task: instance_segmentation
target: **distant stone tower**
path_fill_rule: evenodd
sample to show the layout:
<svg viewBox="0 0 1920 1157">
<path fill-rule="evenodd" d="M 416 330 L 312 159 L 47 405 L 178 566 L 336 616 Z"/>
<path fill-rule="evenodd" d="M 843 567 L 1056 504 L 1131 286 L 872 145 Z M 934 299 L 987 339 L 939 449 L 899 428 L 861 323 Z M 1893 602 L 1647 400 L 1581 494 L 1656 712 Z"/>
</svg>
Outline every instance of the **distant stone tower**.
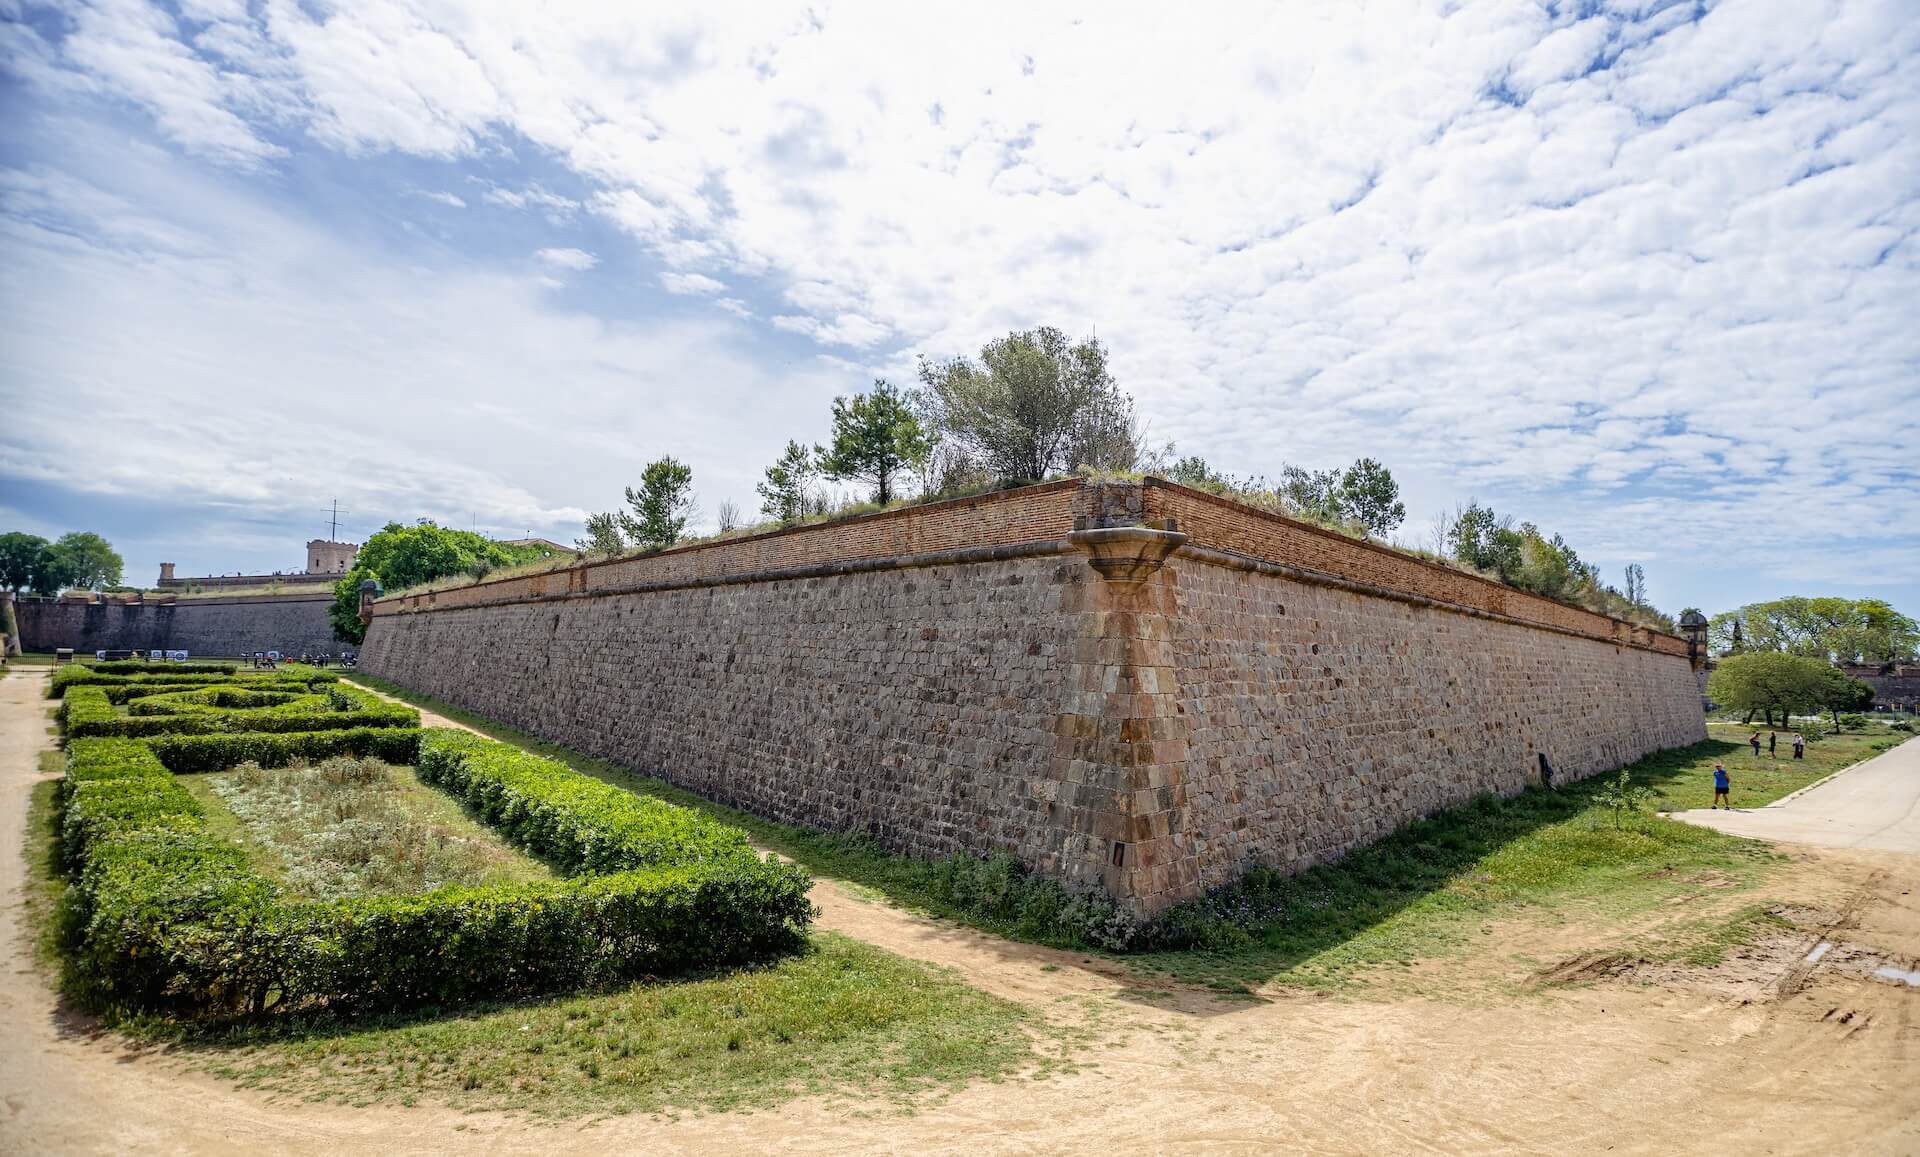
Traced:
<svg viewBox="0 0 1920 1157">
<path fill-rule="evenodd" d="M 325 540 L 311 540 L 307 545 L 307 561 L 306 574 L 343 574 L 352 567 L 357 556 L 358 544 Z"/>
</svg>

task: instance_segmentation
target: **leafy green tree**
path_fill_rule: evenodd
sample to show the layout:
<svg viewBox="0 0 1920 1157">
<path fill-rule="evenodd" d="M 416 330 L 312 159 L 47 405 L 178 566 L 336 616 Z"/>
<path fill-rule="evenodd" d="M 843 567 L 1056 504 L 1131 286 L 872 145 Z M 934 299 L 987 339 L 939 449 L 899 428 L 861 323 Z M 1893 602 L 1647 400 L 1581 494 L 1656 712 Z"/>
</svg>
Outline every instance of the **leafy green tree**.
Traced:
<svg viewBox="0 0 1920 1157">
<path fill-rule="evenodd" d="M 635 545 L 649 549 L 658 549 L 673 545 L 682 535 L 694 507 L 691 468 L 670 455 L 649 464 L 643 471 L 639 490 L 627 486 L 625 494 L 632 513 L 621 512 L 618 516 L 623 531 Z"/>
<path fill-rule="evenodd" d="M 1711 617 L 1709 639 L 1716 653 L 1729 654 L 1735 649 L 1734 629 L 1738 624 L 1742 650 L 1782 652 L 1839 661 L 1888 662 L 1911 656 L 1920 645 L 1920 625 L 1882 600 L 1792 596 L 1749 604 Z"/>
<path fill-rule="evenodd" d="M 618 555 L 626 547 L 616 515 L 610 512 L 590 514 L 586 522 L 586 536 L 576 540 L 576 547 L 583 552 L 608 556 Z"/>
<path fill-rule="evenodd" d="M 46 552 L 64 573 L 64 585 L 95 590 L 120 585 L 123 572 L 123 560 L 106 539 L 92 532 L 69 532 L 53 543 Z"/>
<path fill-rule="evenodd" d="M 356 563 L 335 585 L 333 601 L 329 608 L 329 619 L 334 637 L 340 641 L 358 645 L 364 641 L 365 629 L 359 619 L 360 587 L 363 580 L 377 577 L 372 570 L 360 564 Z"/>
<path fill-rule="evenodd" d="M 1109 371 L 1106 348 L 1093 338 L 1074 344 L 1058 329 L 1041 326 L 986 343 L 978 363 L 962 357 L 938 364 L 922 359 L 923 405 L 942 437 L 952 440 L 965 455 L 1005 482 L 1037 481 L 1082 465 L 1103 469 L 1131 469 L 1138 457 L 1138 438 L 1130 399 L 1118 388 Z"/>
<path fill-rule="evenodd" d="M 1776 651 L 1756 651 L 1721 659 L 1709 677 L 1708 695 L 1715 703 L 1742 712 L 1749 723 L 1756 713 L 1763 713 L 1767 725 L 1773 726 L 1776 711 L 1780 716 L 1780 725 L 1785 726 L 1791 713 L 1809 714 L 1822 708 L 1831 689 L 1830 674 L 1834 669 L 1823 661 Z"/>
<path fill-rule="evenodd" d="M 762 512 L 786 525 L 796 522 L 807 515 L 812 482 L 816 474 L 815 461 L 809 449 L 797 441 L 790 440 L 780 458 L 765 470 L 765 479 L 756 485 L 756 491 L 762 496 Z"/>
<path fill-rule="evenodd" d="M 50 545 L 45 538 L 16 531 L 0 535 L 0 586 L 16 593 L 32 588 L 44 556 Z"/>
<path fill-rule="evenodd" d="M 1400 501 L 1398 487 L 1388 468 L 1370 457 L 1358 458 L 1341 476 L 1338 489 L 1339 514 L 1345 519 L 1359 525 L 1371 535 L 1384 536 L 1402 523 L 1406 513 L 1404 504 Z"/>
<path fill-rule="evenodd" d="M 365 631 L 358 620 L 360 582 L 374 577 L 385 591 L 393 592 L 459 574 L 482 574 L 491 569 L 527 561 L 546 553 L 542 548 L 512 548 L 472 532 L 439 527 L 428 519 L 409 526 L 392 521 L 360 547 L 355 566 L 335 584 L 335 597 L 330 616 L 336 637 L 356 644 L 363 641 Z"/>
<path fill-rule="evenodd" d="M 886 506 L 895 496 L 894 478 L 919 467 L 933 447 L 908 402 L 885 379 L 877 379 L 869 394 L 834 399 L 832 444 L 818 451 L 819 470 L 828 478 L 857 480 L 873 486 L 875 502 Z"/>
<path fill-rule="evenodd" d="M 1832 715 L 1835 733 L 1842 730 L 1842 714 L 1865 711 L 1871 707 L 1876 696 L 1872 686 L 1830 666 L 1823 668 L 1820 690 L 1821 703 Z"/>
<path fill-rule="evenodd" d="M 1506 544 L 1495 535 L 1506 528 L 1506 520 L 1500 519 L 1491 508 L 1471 500 L 1465 508 L 1458 508 L 1453 522 L 1447 532 L 1447 545 L 1453 557 L 1469 566 L 1485 571 L 1501 571 L 1503 562 L 1510 566 L 1517 565 L 1517 559 L 1506 559 L 1503 549 Z"/>
</svg>

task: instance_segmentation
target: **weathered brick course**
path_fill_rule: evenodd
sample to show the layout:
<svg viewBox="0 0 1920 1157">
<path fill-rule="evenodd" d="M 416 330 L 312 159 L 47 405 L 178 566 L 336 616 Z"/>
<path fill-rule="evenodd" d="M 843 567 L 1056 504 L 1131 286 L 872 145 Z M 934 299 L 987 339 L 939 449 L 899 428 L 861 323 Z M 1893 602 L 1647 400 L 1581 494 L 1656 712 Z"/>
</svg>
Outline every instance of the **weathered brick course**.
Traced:
<svg viewBox="0 0 1920 1157">
<path fill-rule="evenodd" d="M 855 520 L 376 604 L 361 662 L 368 671 L 774 819 L 870 835 L 889 846 L 923 854 L 1009 850 L 1042 873 L 1107 890 L 1143 912 L 1225 880 L 1253 862 L 1295 868 L 1321 861 L 1479 791 L 1514 791 L 1533 778 L 1541 751 L 1570 779 L 1705 736 L 1694 676 L 1680 641 L 1150 480 L 1146 486 L 1057 484 Z M 1105 523 L 1176 518 L 1189 541 L 1141 582 L 1104 579 L 1064 540 L 1077 519 Z"/>
</svg>

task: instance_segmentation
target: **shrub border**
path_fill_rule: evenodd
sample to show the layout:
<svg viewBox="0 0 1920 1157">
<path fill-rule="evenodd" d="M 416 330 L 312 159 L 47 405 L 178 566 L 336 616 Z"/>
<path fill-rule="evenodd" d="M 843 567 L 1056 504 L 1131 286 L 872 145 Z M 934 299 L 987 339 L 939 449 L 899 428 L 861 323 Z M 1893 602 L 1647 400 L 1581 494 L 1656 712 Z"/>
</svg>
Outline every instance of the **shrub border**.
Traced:
<svg viewBox="0 0 1920 1157">
<path fill-rule="evenodd" d="M 320 1009 L 357 1013 L 517 997 L 766 959 L 798 949 L 813 915 L 806 872 L 755 854 L 742 833 L 698 812 L 633 795 L 506 744 L 456 731 L 400 726 L 311 731 L 71 738 L 60 794 L 60 856 L 71 880 L 62 911 L 69 990 L 107 1013 L 155 1012 L 214 1019 Z M 514 843 L 576 874 L 554 882 L 475 888 L 453 886 L 411 896 L 360 896 L 325 902 L 290 899 L 252 868 L 243 849 L 211 832 L 203 809 L 175 777 L 255 761 L 267 765 L 347 753 L 418 765 L 425 749 L 434 769 L 431 779 L 466 799 Z M 66 721 L 113 714 L 105 688 L 87 687 L 61 707 Z"/>
</svg>

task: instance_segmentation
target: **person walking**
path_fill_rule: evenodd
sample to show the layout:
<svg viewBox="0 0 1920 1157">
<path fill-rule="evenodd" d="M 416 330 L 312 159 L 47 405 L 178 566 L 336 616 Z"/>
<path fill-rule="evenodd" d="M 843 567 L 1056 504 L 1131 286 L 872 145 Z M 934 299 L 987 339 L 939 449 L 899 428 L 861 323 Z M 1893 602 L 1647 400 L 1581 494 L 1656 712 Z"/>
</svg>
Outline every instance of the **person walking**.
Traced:
<svg viewBox="0 0 1920 1157">
<path fill-rule="evenodd" d="M 1730 777 L 1723 764 L 1716 762 L 1714 769 L 1714 799 L 1710 811 L 1715 809 L 1725 803 L 1727 810 L 1731 810 L 1730 797 Z"/>
<path fill-rule="evenodd" d="M 1792 736 L 1793 758 L 1797 760 L 1804 758 L 1805 744 L 1806 742 L 1802 734 L 1797 732 Z"/>
<path fill-rule="evenodd" d="M 1759 732 L 1755 731 L 1750 737 L 1748 741 L 1752 749 L 1753 755 L 1756 759 L 1759 755 L 1761 742 Z"/>
<path fill-rule="evenodd" d="M 1770 730 L 1768 734 L 1768 739 L 1767 743 L 1769 758 L 1777 758 L 1777 733 Z"/>
</svg>

